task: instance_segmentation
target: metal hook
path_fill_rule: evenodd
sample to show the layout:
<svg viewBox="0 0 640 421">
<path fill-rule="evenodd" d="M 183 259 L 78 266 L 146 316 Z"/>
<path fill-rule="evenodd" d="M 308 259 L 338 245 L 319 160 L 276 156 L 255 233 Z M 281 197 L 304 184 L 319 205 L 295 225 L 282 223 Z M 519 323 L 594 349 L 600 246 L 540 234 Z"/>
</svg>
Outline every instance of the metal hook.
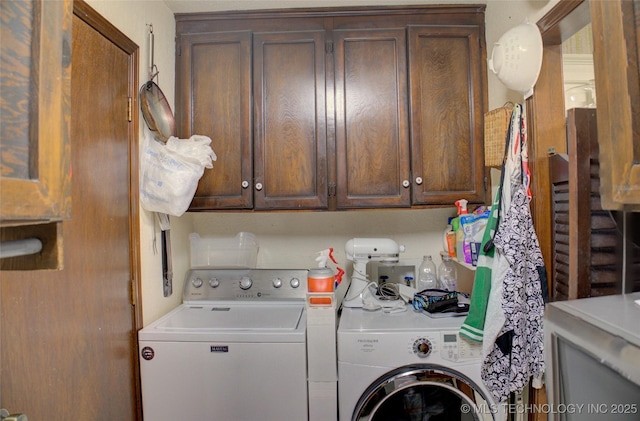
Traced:
<svg viewBox="0 0 640 421">
<path fill-rule="evenodd" d="M 157 76 L 159 72 L 154 62 L 154 41 L 153 24 L 146 24 L 149 28 L 149 80 L 153 80 Z"/>
</svg>

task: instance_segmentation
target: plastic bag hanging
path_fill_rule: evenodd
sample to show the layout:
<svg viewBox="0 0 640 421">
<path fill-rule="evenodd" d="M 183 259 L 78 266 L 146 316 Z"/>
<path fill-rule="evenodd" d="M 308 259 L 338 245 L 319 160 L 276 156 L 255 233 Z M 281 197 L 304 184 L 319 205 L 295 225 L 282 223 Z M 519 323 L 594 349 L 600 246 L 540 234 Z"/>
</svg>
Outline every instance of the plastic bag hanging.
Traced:
<svg viewBox="0 0 640 421">
<path fill-rule="evenodd" d="M 188 139 L 179 139 L 175 137 L 170 137 L 165 144 L 156 141 L 146 135 L 146 143 L 141 161 L 140 200 L 142 205 L 146 210 L 180 216 L 188 209 L 197 188 L 198 182 L 202 176 L 205 168 L 212 168 L 217 156 L 210 146 L 211 139 L 205 136 L 195 135 Z"/>
</svg>

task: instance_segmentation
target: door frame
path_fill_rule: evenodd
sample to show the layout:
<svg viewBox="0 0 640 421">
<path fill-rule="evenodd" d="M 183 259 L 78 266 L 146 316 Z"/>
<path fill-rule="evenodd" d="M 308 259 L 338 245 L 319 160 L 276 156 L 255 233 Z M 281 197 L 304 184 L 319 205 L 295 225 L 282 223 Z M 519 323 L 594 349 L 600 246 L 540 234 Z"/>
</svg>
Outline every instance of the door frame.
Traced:
<svg viewBox="0 0 640 421">
<path fill-rule="evenodd" d="M 543 59 L 539 77 L 534 88 L 534 95 L 526 100 L 529 144 L 529 158 L 532 174 L 532 212 L 536 232 L 546 266 L 548 289 L 552 291 L 549 261 L 553 262 L 552 233 L 552 202 L 551 193 L 552 185 L 549 167 L 549 152 L 567 153 L 564 93 L 562 74 L 562 42 L 569 38 L 590 21 L 590 10 L 588 0 L 562 0 L 536 22 L 541 32 L 543 43 Z M 529 401 L 535 404 L 546 403 L 545 389 L 530 388 Z M 543 421 L 547 419 L 546 414 L 535 412 L 529 414 L 528 419 L 532 421 Z"/>
<path fill-rule="evenodd" d="M 529 158 L 532 171 L 532 210 L 535 227 L 545 263 L 552 261 L 552 236 L 551 185 L 548 161 L 549 152 L 566 153 L 566 127 L 563 79 L 558 75 L 562 75 L 562 42 L 569 38 L 580 29 L 590 22 L 589 5 L 587 0 L 562 0 L 537 22 L 543 41 L 543 60 L 539 78 L 534 88 L 534 95 L 526 100 L 529 143 L 530 147 Z"/>
<path fill-rule="evenodd" d="M 73 14 L 79 18 L 123 51 L 129 56 L 129 68 L 128 95 L 130 99 L 130 122 L 128 130 L 129 176 L 129 217 L 130 271 L 131 277 L 130 281 L 132 310 L 132 342 L 131 356 L 132 360 L 137 419 L 142 420 L 142 413 L 140 379 L 137 339 L 137 332 L 142 327 L 141 284 L 140 233 L 139 177 L 139 108 L 138 93 L 139 77 L 139 46 L 91 7 L 84 0 L 73 0 Z"/>
</svg>

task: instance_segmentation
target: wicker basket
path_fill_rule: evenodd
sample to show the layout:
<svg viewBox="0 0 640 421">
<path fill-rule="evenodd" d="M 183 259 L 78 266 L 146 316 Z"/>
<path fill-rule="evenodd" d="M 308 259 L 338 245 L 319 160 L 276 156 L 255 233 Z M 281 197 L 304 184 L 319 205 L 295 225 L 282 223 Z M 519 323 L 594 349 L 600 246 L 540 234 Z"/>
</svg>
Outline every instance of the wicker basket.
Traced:
<svg viewBox="0 0 640 421">
<path fill-rule="evenodd" d="M 513 110 L 514 104 L 509 102 L 502 107 L 487 112 L 484 116 L 484 138 L 485 166 L 490 167 L 500 167 L 503 161 L 504 151 L 509 124 Z"/>
</svg>

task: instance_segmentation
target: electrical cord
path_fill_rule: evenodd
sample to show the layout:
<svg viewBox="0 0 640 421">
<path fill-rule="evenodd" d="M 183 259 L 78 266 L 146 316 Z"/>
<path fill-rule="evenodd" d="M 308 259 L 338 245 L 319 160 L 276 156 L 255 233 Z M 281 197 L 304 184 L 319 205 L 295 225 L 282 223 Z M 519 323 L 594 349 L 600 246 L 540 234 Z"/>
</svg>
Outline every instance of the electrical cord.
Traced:
<svg viewBox="0 0 640 421">
<path fill-rule="evenodd" d="M 386 313 L 393 313 L 406 311 L 407 307 L 407 301 L 400 293 L 398 284 L 385 282 L 380 285 L 377 282 L 368 280 L 366 274 L 355 271 L 352 278 L 352 283 L 354 279 L 366 282 L 365 286 L 358 291 L 350 292 L 349 296 L 344 298 L 344 302 L 347 303 L 360 299 L 362 303 L 361 309 L 372 311 L 382 309 Z"/>
<path fill-rule="evenodd" d="M 378 298 L 385 301 L 398 300 L 400 296 L 398 284 L 391 282 L 384 282 L 378 286 L 377 290 Z"/>
</svg>

